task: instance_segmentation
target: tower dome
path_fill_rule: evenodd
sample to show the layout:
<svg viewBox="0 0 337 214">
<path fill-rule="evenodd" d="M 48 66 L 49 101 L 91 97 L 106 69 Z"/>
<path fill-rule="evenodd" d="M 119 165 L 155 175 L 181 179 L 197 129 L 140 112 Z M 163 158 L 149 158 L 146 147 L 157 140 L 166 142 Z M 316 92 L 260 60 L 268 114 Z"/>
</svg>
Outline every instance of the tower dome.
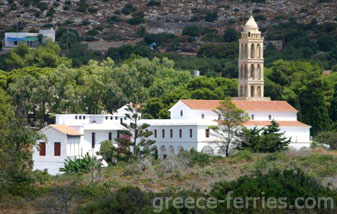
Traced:
<svg viewBox="0 0 337 214">
<path fill-rule="evenodd" d="M 258 26 L 253 17 L 252 15 L 247 22 L 246 21 L 245 28 L 258 28 Z"/>
</svg>

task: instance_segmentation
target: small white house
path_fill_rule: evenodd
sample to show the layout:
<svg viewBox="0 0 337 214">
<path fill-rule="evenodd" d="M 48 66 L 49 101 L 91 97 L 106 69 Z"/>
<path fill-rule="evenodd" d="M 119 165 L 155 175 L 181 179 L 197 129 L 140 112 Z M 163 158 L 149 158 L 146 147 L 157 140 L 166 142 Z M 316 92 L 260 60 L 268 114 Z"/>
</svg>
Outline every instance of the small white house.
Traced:
<svg viewBox="0 0 337 214">
<path fill-rule="evenodd" d="M 37 48 L 40 44 L 40 42 L 44 42 L 49 39 L 54 42 L 55 42 L 55 30 L 53 29 L 48 29 L 44 30 L 39 30 L 39 33 L 19 32 L 6 32 L 5 35 L 3 51 L 7 51 L 17 46 L 21 43 L 26 44 L 28 47 L 33 48 Z M 39 34 L 43 35 L 42 36 L 42 41 L 39 41 Z"/>
</svg>

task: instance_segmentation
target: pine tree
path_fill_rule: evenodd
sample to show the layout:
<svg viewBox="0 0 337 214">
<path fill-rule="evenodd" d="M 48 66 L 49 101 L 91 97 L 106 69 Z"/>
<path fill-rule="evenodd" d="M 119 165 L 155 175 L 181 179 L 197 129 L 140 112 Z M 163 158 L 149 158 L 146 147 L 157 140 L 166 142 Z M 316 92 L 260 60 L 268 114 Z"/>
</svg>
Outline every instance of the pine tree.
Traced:
<svg viewBox="0 0 337 214">
<path fill-rule="evenodd" d="M 131 154 L 130 148 L 132 148 L 132 154 L 134 158 L 138 158 L 145 153 L 150 151 L 149 150 L 145 150 L 156 142 L 147 138 L 152 135 L 152 131 L 148 131 L 147 128 L 151 125 L 144 123 L 140 123 L 140 114 L 141 110 L 139 106 L 128 103 L 126 111 L 127 111 L 126 116 L 130 123 L 121 123 L 126 129 L 121 131 L 122 137 L 117 140 L 119 148 L 118 148 L 117 152 L 122 153 Z"/>
<path fill-rule="evenodd" d="M 252 129 L 248 129 L 244 128 L 241 133 L 241 139 L 242 141 L 238 148 L 239 150 L 248 149 L 254 152 L 261 152 L 263 153 L 268 152 L 273 153 L 282 151 L 286 149 L 291 140 L 292 139 L 287 139 L 284 135 L 284 133 L 280 131 L 279 124 L 273 120 L 271 125 L 259 129 L 256 127 Z"/>
</svg>

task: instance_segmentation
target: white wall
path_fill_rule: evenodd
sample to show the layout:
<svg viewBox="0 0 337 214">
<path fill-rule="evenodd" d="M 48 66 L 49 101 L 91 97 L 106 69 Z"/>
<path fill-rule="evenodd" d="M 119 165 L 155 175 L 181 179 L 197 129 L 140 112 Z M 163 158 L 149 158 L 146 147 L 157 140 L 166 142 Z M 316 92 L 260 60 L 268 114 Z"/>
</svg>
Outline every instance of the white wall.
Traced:
<svg viewBox="0 0 337 214">
<path fill-rule="evenodd" d="M 183 102 L 179 101 L 170 109 L 171 114 L 170 115 L 171 120 L 172 119 L 189 119 L 194 117 L 194 114 L 193 114 L 191 109 L 186 105 Z M 183 116 L 180 115 L 181 109 L 183 112 Z"/>
<path fill-rule="evenodd" d="M 83 154 L 84 156 L 87 152 L 88 153 L 91 155 L 92 149 L 92 133 L 95 132 L 96 141 L 94 150 L 95 154 L 100 150 L 100 146 L 103 141 L 109 140 L 109 132 L 113 133 L 112 134 L 112 141 L 115 142 L 115 140 L 117 137 L 117 131 L 115 130 L 85 130 L 84 133 L 83 139 L 81 144 L 81 148 L 83 148 Z"/>
<path fill-rule="evenodd" d="M 33 151 L 34 170 L 37 169 L 42 170 L 46 168 L 47 168 L 50 174 L 56 174 L 58 173 L 58 169 L 59 167 L 63 167 L 64 161 L 66 159 L 67 155 L 67 150 L 66 146 L 67 142 L 67 136 L 62 133 L 52 128 L 48 128 L 42 132 L 46 137 L 47 138 L 46 147 L 46 154 L 45 156 L 41 156 L 40 157 L 38 148 L 39 142 L 45 142 L 42 140 L 38 142 L 37 141 L 37 146 L 34 146 Z M 61 144 L 61 156 L 54 156 L 54 143 L 56 142 L 60 142 Z"/>
<path fill-rule="evenodd" d="M 56 124 L 60 125 L 77 126 L 82 126 L 86 124 L 113 124 L 120 123 L 121 119 L 125 120 L 125 116 L 121 115 L 113 114 L 97 115 L 79 114 L 78 114 L 64 114 L 60 115 L 56 115 Z"/>
<path fill-rule="evenodd" d="M 297 113 L 295 112 L 271 112 L 253 111 L 246 111 L 248 115 L 249 115 L 251 119 L 253 114 L 254 116 L 254 121 L 269 121 L 269 115 L 271 115 L 271 120 L 282 121 L 297 121 Z"/>
<path fill-rule="evenodd" d="M 186 125 L 177 126 L 177 125 L 166 126 L 162 125 L 153 125 L 148 128 L 148 130 L 153 132 L 153 135 L 148 138 L 156 141 L 157 142 L 153 145 L 157 146 L 159 158 L 166 154 L 167 155 L 171 154 L 170 153 L 170 146 L 173 146 L 174 150 L 174 153 L 177 154 L 179 149 L 179 146 L 183 147 L 184 150 L 188 150 L 192 148 L 197 149 L 198 130 L 197 126 L 193 125 L 190 126 Z M 179 129 L 183 130 L 182 131 L 182 136 L 180 139 L 179 133 Z M 154 132 L 155 128 L 157 131 L 157 138 L 155 138 Z M 162 133 L 163 128 L 165 131 L 165 138 L 163 138 Z M 170 132 L 171 128 L 173 132 L 173 136 L 171 139 Z M 163 153 L 162 149 L 160 149 L 164 146 L 166 150 L 167 151 Z M 190 129 L 192 129 L 192 139 L 190 136 Z"/>
</svg>

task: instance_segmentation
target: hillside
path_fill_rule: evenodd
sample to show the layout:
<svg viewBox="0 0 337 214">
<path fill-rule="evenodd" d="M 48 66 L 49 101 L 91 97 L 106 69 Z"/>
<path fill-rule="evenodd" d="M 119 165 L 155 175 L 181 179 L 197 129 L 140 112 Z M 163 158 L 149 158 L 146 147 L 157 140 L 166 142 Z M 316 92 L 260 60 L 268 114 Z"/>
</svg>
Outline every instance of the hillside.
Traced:
<svg viewBox="0 0 337 214">
<path fill-rule="evenodd" d="M 199 0 L 195 1 L 187 0 L 169 0 L 165 1 L 155 0 L 130 0 L 126 1 L 112 0 L 78 0 L 74 1 L 66 0 L 52 0 L 48 1 L 36 0 L 23 0 L 19 1 L 8 0 L 0 2 L 0 28 L 2 32 L 8 30 L 15 31 L 30 30 L 53 27 L 56 28 L 64 26 L 77 29 L 84 39 L 89 41 L 96 40 L 125 40 L 137 38 L 137 33 L 144 27 L 148 33 L 158 33 L 162 32 L 180 34 L 184 26 L 194 23 L 204 27 L 208 27 L 217 28 L 221 31 L 225 28 L 232 26 L 236 28 L 241 27 L 252 11 L 263 30 L 289 19 L 298 20 L 298 22 L 308 24 L 314 19 L 320 24 L 326 22 L 331 22 L 336 21 L 336 14 L 337 2 L 332 0 L 309 0 L 305 1 L 299 0 L 228 0 L 224 1 L 212 0 Z"/>
<path fill-rule="evenodd" d="M 306 174 L 316 179 L 319 183 L 332 189 L 337 187 L 336 176 L 337 178 L 337 154 L 319 149 L 314 150 L 304 150 L 297 152 L 293 152 L 289 151 L 284 153 L 268 154 L 256 154 L 246 151 L 241 151 L 232 157 L 226 158 L 221 158 L 209 157 L 201 154 L 196 156 L 186 154 L 177 158 L 172 157 L 163 161 L 157 160 L 148 161 L 144 160 L 138 163 L 121 163 L 115 166 L 100 170 L 94 173 L 94 183 L 91 185 L 91 177 L 90 173 L 64 175 L 51 178 L 40 173 L 37 177 L 39 181 L 33 192 L 24 192 L 28 190 L 19 190 L 26 196 L 21 199 L 19 197 L 10 199 L 6 202 L 1 204 L 1 213 L 27 213 L 27 209 L 31 213 L 53 213 L 56 209 L 63 213 L 65 198 L 71 195 L 69 198 L 67 208 L 73 212 L 81 206 L 82 207 L 94 202 L 98 202 L 102 204 L 106 197 L 111 193 L 116 193 L 119 189 L 132 186 L 140 188 L 140 190 L 149 193 L 163 193 L 170 194 L 177 193 L 184 191 L 194 191 L 202 193 L 208 193 L 217 182 L 234 181 L 243 176 L 255 177 L 257 172 L 266 173 L 278 169 L 282 170 L 289 169 L 300 169 Z"/>
</svg>

